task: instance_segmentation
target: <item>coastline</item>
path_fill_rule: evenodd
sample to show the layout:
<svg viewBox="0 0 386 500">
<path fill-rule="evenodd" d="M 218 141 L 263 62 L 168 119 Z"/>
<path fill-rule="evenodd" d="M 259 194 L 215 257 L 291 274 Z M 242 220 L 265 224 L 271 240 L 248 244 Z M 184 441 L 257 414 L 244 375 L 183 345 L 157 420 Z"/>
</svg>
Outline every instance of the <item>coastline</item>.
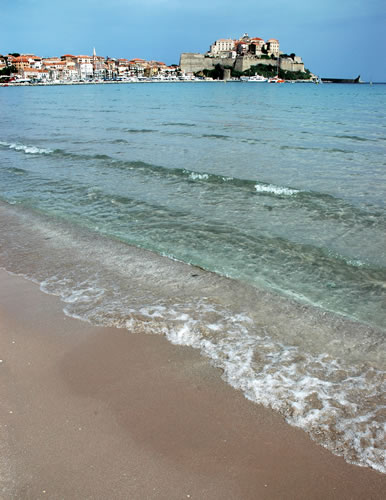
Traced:
<svg viewBox="0 0 386 500">
<path fill-rule="evenodd" d="M 229 83 L 255 83 L 253 80 L 249 81 L 245 81 L 235 78 L 224 80 L 208 78 L 187 77 L 187 78 L 166 79 L 153 78 L 149 77 L 144 79 L 102 80 L 78 81 L 58 81 L 36 82 L 22 82 L 12 81 L 4 83 L 0 83 L 0 87 L 20 87 L 61 86 L 84 85 L 100 85 L 98 84 L 106 85 L 148 83 Z M 279 81 L 282 83 L 312 83 L 310 84 L 320 83 L 310 79 L 308 80 L 287 80 Z M 261 83 L 271 83 L 267 81 Z M 367 82 L 359 82 L 363 84 Z"/>
<path fill-rule="evenodd" d="M 304 432 L 288 425 L 274 412 L 252 403 L 222 381 L 220 372 L 191 348 L 172 345 L 162 336 L 141 335 L 121 329 L 99 327 L 64 316 L 60 299 L 42 293 L 37 285 L 0 270 L 1 429 L 0 490 L 4 498 L 141 498 L 274 499 L 285 498 L 310 499 L 381 498 L 386 485 L 386 477 L 378 472 L 349 464 L 311 441 Z"/>
<path fill-rule="evenodd" d="M 174 80 L 160 80 L 154 79 L 131 81 L 101 81 L 79 82 L 63 82 L 41 83 L 10 83 L 0 84 L 0 86 L 5 87 L 9 87 L 11 86 L 18 87 L 55 86 L 90 85 L 97 85 L 101 84 L 103 85 L 130 84 L 134 84 L 141 83 L 139 84 L 152 83 L 208 83 L 241 83 L 245 84 L 247 82 L 241 82 L 237 80 L 224 80 L 202 79 L 196 79 Z M 314 84 L 315 82 L 310 80 L 310 81 L 295 80 L 291 82 L 287 81 L 284 83 L 310 83 Z"/>
<path fill-rule="evenodd" d="M 255 82 L 244 82 L 238 79 L 225 80 L 203 79 L 198 78 L 186 79 L 156 79 L 148 78 L 150 79 L 138 80 L 131 80 L 113 81 L 109 80 L 105 81 L 86 81 L 82 82 L 78 81 L 43 82 L 35 83 L 31 83 L 21 82 L 23 83 L 14 82 L 0 83 L 0 87 L 39 87 L 62 86 L 85 85 L 105 85 L 128 84 L 163 83 L 161 84 L 172 83 L 229 83 L 253 83 Z M 285 80 L 283 83 L 317 84 L 321 83 L 331 85 L 342 85 L 339 83 L 330 81 L 320 82 L 311 79 L 309 80 Z M 382 85 L 386 84 L 385 82 L 370 82 L 363 81 L 359 82 L 353 82 L 343 83 L 346 85 Z"/>
</svg>

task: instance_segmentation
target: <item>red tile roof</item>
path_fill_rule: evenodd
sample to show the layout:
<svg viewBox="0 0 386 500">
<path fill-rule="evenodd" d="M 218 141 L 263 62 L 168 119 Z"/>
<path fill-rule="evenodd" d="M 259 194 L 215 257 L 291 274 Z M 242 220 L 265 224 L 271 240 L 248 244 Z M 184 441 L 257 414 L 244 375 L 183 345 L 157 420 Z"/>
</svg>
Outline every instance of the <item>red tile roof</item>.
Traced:
<svg viewBox="0 0 386 500">
<path fill-rule="evenodd" d="M 30 72 L 39 73 L 48 73 L 48 71 L 44 69 L 28 68 L 24 68 L 24 73 Z"/>
</svg>

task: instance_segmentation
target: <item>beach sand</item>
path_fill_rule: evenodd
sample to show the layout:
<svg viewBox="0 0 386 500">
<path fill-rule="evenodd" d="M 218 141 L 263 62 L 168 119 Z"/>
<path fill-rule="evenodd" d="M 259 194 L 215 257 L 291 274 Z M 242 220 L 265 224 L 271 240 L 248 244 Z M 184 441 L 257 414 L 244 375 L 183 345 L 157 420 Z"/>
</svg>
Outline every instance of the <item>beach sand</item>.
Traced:
<svg viewBox="0 0 386 500">
<path fill-rule="evenodd" d="M 118 329 L 97 327 L 65 316 L 58 298 L 43 294 L 35 284 L 0 271 L 0 498 L 5 499 L 328 499 L 381 499 L 386 489 L 386 476 L 372 470 L 351 465 L 312 442 L 303 431 L 289 426 L 275 413 L 252 403 L 222 381 L 220 371 L 214 368 L 193 349 L 171 345 L 161 336 L 142 335 Z"/>
</svg>

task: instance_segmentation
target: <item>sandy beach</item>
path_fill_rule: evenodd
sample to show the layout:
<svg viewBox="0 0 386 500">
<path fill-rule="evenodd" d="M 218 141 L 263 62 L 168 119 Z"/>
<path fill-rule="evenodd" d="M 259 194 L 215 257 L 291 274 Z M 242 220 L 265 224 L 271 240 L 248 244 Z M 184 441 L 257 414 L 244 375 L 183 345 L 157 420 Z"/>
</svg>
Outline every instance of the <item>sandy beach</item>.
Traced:
<svg viewBox="0 0 386 500">
<path fill-rule="evenodd" d="M 222 381 L 220 371 L 214 368 L 193 349 L 173 346 L 160 336 L 142 335 L 118 329 L 97 327 L 65 316 L 59 299 L 43 294 L 35 284 L 0 271 L 0 496 L 4 499 L 184 499 L 381 499 L 386 487 L 386 477 L 372 470 L 351 465 L 312 442 L 304 432 L 286 424 L 280 416 L 249 401 Z"/>
</svg>

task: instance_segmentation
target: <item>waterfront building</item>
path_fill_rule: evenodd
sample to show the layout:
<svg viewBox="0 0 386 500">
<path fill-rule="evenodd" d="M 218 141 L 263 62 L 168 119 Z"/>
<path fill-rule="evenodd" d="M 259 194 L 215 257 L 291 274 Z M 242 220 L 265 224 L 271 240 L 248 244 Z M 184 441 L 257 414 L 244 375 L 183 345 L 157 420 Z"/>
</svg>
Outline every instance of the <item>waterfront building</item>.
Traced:
<svg viewBox="0 0 386 500">
<path fill-rule="evenodd" d="M 130 60 L 130 66 L 133 71 L 133 73 L 137 76 L 143 76 L 146 68 L 147 67 L 147 63 L 144 59 L 136 58 L 135 58 Z"/>
<path fill-rule="evenodd" d="M 29 58 L 26 56 L 21 55 L 16 57 L 10 56 L 9 59 L 10 60 L 12 65 L 16 67 L 17 72 L 19 72 L 25 68 L 26 68 L 30 67 Z"/>
<path fill-rule="evenodd" d="M 147 66 L 145 69 L 145 75 L 150 77 L 157 76 L 162 76 L 166 74 L 166 70 L 167 66 L 164 62 L 154 61 L 148 61 Z"/>
<path fill-rule="evenodd" d="M 121 77 L 127 77 L 131 76 L 131 69 L 130 62 L 129 60 L 125 58 L 122 58 L 117 60 L 118 66 L 118 76 Z"/>
<path fill-rule="evenodd" d="M 78 72 L 76 68 L 76 63 L 73 61 L 66 61 L 65 65 L 63 69 L 63 79 L 72 81 L 78 79 Z"/>
<path fill-rule="evenodd" d="M 79 56 L 75 56 L 75 66 L 78 73 L 79 78 L 82 79 L 91 79 L 93 76 L 93 70 L 92 59 L 90 56 L 84 55 L 77 55 Z"/>
<path fill-rule="evenodd" d="M 103 57 L 99 56 L 96 55 L 96 51 L 94 47 L 93 52 L 92 61 L 94 78 L 101 79 L 105 77 L 106 68 L 105 65 L 105 60 Z"/>
<path fill-rule="evenodd" d="M 110 79 L 114 79 L 116 78 L 118 73 L 117 65 L 117 61 L 115 58 L 111 58 L 107 57 L 105 61 L 105 66 L 106 78 Z"/>
<path fill-rule="evenodd" d="M 47 81 L 52 78 L 50 78 L 50 73 L 47 69 L 29 68 L 23 68 L 20 73 L 20 74 L 22 78 L 36 81 L 41 82 Z"/>
<path fill-rule="evenodd" d="M 62 79 L 71 81 L 75 80 L 79 78 L 79 74 L 77 69 L 76 66 L 76 56 L 70 55 L 71 54 L 66 54 L 62 56 L 61 55 L 61 60 L 64 64 L 62 68 Z"/>
<path fill-rule="evenodd" d="M 62 56 L 61 57 L 61 61 L 64 63 L 62 72 L 62 76 L 63 80 L 72 81 L 78 79 L 79 77 L 78 71 L 76 67 L 76 56 L 74 56 L 70 54 L 66 54 Z"/>
<path fill-rule="evenodd" d="M 59 80 L 63 79 L 63 75 L 66 64 L 65 62 L 61 60 L 61 58 L 56 57 L 53 57 L 49 58 L 43 58 L 42 62 L 43 68 L 47 70 L 49 73 L 51 81 L 52 80 Z"/>
</svg>

